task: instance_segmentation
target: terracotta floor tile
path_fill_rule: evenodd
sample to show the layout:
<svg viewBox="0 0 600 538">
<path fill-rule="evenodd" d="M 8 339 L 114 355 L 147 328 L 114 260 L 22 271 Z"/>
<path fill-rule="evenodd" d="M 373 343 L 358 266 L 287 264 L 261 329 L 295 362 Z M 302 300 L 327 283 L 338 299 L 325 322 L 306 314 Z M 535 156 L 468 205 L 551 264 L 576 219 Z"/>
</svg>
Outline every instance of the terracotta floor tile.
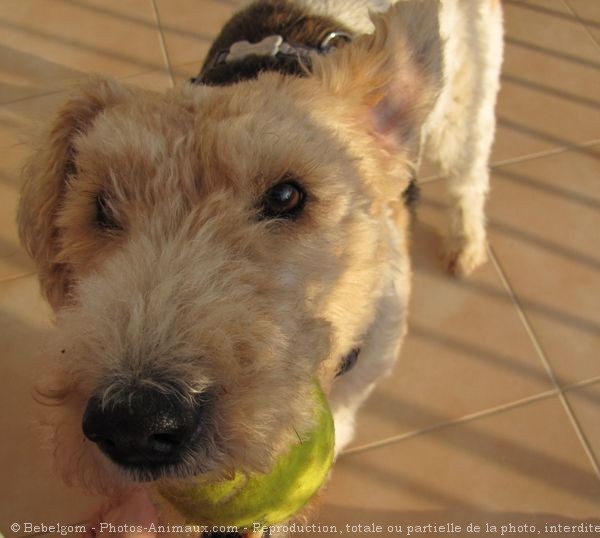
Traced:
<svg viewBox="0 0 600 538">
<path fill-rule="evenodd" d="M 595 455 L 596 459 L 600 464 L 600 381 L 593 384 L 580 388 L 570 390 L 565 392 L 566 398 L 571 405 L 578 422 Z"/>
<path fill-rule="evenodd" d="M 471 521 L 481 524 L 491 520 L 497 524 L 526 523 L 538 525 L 539 530 L 546 521 L 579 522 L 584 519 L 595 518 L 595 523 L 600 525 L 600 484 L 558 399 L 554 397 L 459 425 L 450 426 L 397 443 L 342 457 L 336 465 L 330 485 L 324 496 L 318 523 L 333 525 L 345 530 L 346 523 L 404 525 L 404 536 L 407 524 L 445 523 L 454 522 L 465 525 Z M 475 536 L 466 532 L 450 536 Z M 448 535 L 431 533 L 431 537 Z"/>
<path fill-rule="evenodd" d="M 521 156 L 555 147 L 569 145 L 600 138 L 600 102 L 597 89 L 600 85 L 600 49 L 594 44 L 581 24 L 566 8 L 560 0 L 546 0 L 530 5 L 514 2 L 505 3 L 506 35 L 506 47 L 502 86 L 498 106 L 498 130 L 493 153 L 493 161 Z"/>
<path fill-rule="evenodd" d="M 600 48 L 600 3 L 595 1 L 585 0 L 567 0 L 565 1 L 587 27 L 592 37 Z"/>
<path fill-rule="evenodd" d="M 467 279 L 455 279 L 442 272 L 438 257 L 441 247 L 440 233 L 444 222 L 441 208 L 445 199 L 444 181 L 435 181 L 422 186 L 422 199 L 418 208 L 419 221 L 413 239 L 413 261 L 415 270 L 409 320 L 409 332 L 392 375 L 381 383 L 359 414 L 355 446 L 414 430 L 424 428 L 551 389 L 550 381 L 506 291 L 492 264 L 488 263 Z"/>
<path fill-rule="evenodd" d="M 174 66 L 192 62 L 198 62 L 198 70 L 207 50 L 207 48 L 220 31 L 224 24 L 236 10 L 235 2 L 212 0 L 156 0 L 160 22 L 170 63 Z"/>
<path fill-rule="evenodd" d="M 68 97 L 70 90 L 58 91 L 47 95 L 16 101 L 0 106 L 0 148 L 14 146 L 18 144 L 29 145 L 32 137 L 44 125 L 53 118 L 54 114 L 59 107 Z M 138 85 L 145 88 L 160 91 L 170 87 L 170 82 L 168 72 L 164 67 L 158 70 L 121 78 L 120 81 L 126 84 Z M 84 79 L 85 75 L 77 81 L 73 81 L 72 85 Z"/>
<path fill-rule="evenodd" d="M 6 0 L 0 5 L 0 26 L 3 36 L 0 52 L 0 65 L 2 72 L 0 79 L 0 102 L 5 103 L 14 100 L 41 94 L 62 88 L 90 72 L 97 72 L 117 77 L 129 76 L 163 68 L 165 64 L 152 4 L 141 0 L 56 0 L 50 5 L 42 0 Z"/>
<path fill-rule="evenodd" d="M 0 106 L 0 147 L 5 148 L 21 144 L 28 145 L 33 135 L 37 131 L 52 118 L 54 113 L 67 97 L 68 92 L 57 92 L 45 96 L 22 100 Z"/>
<path fill-rule="evenodd" d="M 576 12 L 584 24 L 600 24 L 600 5 L 598 2 L 586 0 L 565 0 L 568 5 Z"/>
<path fill-rule="evenodd" d="M 568 383 L 593 377 L 600 374 L 598 351 L 600 347 L 600 311 L 597 290 L 600 267 L 600 244 L 597 239 L 600 226 L 600 192 L 598 185 L 600 166 L 600 145 L 580 151 L 571 151 L 494 170 L 489 208 L 491 241 L 500 263 L 541 345 L 561 383 Z"/>
<path fill-rule="evenodd" d="M 49 328 L 50 310 L 40 297 L 36 277 L 28 277 L 0 284 L 0 346 L 2 357 L 0 361 L 0 378 L 5 380 L 4 388 L 0 393 L 0 407 L 5 411 L 0 414 L 0 430 L 4 439 L 11 441 L 0 443 L 0 483 L 6 486 L 0 494 L 0 530 L 7 531 L 11 522 L 64 522 L 79 521 L 90 514 L 97 501 L 76 490 L 66 488 L 53 473 L 49 450 L 42 447 L 42 434 L 35 425 L 40 410 L 32 397 L 32 389 L 40 372 L 41 354 L 45 337 Z"/>
<path fill-rule="evenodd" d="M 530 7 L 535 11 L 538 11 L 542 13 L 553 15 L 558 15 L 569 14 L 569 8 L 563 4 L 561 0 L 558 1 L 554 0 L 501 0 L 504 6 L 513 4 L 514 5 L 526 5 Z"/>
<path fill-rule="evenodd" d="M 162 92 L 171 87 L 171 83 L 168 70 L 166 69 L 162 69 L 120 79 L 120 82 L 125 84 L 139 86 L 140 88 Z"/>
</svg>

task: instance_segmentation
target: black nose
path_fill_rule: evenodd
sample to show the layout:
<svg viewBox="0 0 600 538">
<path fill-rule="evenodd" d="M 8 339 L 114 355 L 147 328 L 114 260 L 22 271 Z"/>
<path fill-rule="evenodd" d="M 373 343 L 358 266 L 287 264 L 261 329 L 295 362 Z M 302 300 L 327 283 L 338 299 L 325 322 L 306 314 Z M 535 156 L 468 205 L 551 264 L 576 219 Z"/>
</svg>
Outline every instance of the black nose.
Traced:
<svg viewBox="0 0 600 538">
<path fill-rule="evenodd" d="M 153 388 L 136 387 L 120 397 L 117 403 L 110 402 L 104 406 L 99 398 L 93 396 L 89 401 L 83 417 L 82 427 L 84 435 L 90 440 L 97 444 L 100 449 L 116 463 L 127 467 L 156 468 L 178 462 L 184 449 L 192 443 L 200 432 L 206 409 L 206 400 L 200 395 L 190 402 Z"/>
</svg>

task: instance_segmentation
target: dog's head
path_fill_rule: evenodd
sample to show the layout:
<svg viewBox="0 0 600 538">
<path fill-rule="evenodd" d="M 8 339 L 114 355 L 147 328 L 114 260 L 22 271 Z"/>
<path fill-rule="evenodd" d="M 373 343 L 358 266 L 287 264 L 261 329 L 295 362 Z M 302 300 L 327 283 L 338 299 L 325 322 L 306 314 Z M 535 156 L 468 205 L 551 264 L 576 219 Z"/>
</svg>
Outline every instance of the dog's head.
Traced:
<svg viewBox="0 0 600 538">
<path fill-rule="evenodd" d="M 38 265 L 43 292 L 56 311 L 58 331 L 50 352 L 56 355 L 56 374 L 41 392 L 56 400 L 55 443 L 65 472 L 99 489 L 122 478 L 144 480 L 236 469 L 263 470 L 312 423 L 311 394 L 315 377 L 327 388 L 332 381 L 341 358 L 357 345 L 374 320 L 382 274 L 393 257 L 388 223 L 393 213 L 400 227 L 406 221 L 401 199 L 409 178 L 411 157 L 422 121 L 435 96 L 440 71 L 436 2 L 419 2 L 374 18 L 376 31 L 325 57 L 315 58 L 311 75 L 301 78 L 269 74 L 229 87 L 185 87 L 160 95 L 99 78 L 91 79 L 66 103 L 28 165 L 19 214 L 21 239 Z"/>
</svg>

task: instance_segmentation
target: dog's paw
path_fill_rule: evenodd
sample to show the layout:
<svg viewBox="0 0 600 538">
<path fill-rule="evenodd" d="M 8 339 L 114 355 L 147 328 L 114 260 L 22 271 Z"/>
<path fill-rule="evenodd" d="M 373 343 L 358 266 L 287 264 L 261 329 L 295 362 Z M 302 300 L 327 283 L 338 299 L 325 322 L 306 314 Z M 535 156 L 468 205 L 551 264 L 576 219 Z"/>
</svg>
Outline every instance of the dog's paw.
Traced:
<svg viewBox="0 0 600 538">
<path fill-rule="evenodd" d="M 485 240 L 458 243 L 456 242 L 448 242 L 443 252 L 442 261 L 444 268 L 449 274 L 456 276 L 467 276 L 472 273 L 475 269 L 487 261 L 487 244 Z"/>
</svg>

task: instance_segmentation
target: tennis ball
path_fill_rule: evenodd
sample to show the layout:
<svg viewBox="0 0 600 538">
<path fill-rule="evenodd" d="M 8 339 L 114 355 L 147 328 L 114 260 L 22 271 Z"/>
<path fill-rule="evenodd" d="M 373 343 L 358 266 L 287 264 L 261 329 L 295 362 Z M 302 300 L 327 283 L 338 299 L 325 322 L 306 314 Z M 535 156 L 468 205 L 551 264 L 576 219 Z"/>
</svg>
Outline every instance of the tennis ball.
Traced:
<svg viewBox="0 0 600 538">
<path fill-rule="evenodd" d="M 334 430 L 333 419 L 325 396 L 319 384 L 315 382 L 316 424 L 302 441 L 278 458 L 270 472 L 245 474 L 238 472 L 232 479 L 211 481 L 205 477 L 199 477 L 195 483 L 180 486 L 171 484 L 160 486 L 159 493 L 190 523 L 212 527 L 233 526 L 239 529 L 252 528 L 254 524 L 268 526 L 283 522 L 302 509 L 318 491 L 327 477 L 333 461 L 334 451 Z"/>
</svg>

